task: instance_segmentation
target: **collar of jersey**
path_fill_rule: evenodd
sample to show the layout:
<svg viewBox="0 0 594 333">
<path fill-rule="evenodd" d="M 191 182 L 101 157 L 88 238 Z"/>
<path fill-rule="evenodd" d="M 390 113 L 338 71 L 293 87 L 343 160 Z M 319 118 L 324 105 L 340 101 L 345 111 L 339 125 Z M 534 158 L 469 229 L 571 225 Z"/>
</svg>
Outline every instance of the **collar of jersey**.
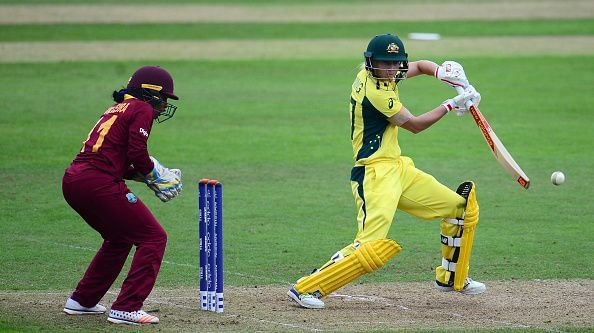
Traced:
<svg viewBox="0 0 594 333">
<path fill-rule="evenodd" d="M 384 81 L 380 81 L 374 77 L 372 75 L 369 71 L 365 71 L 367 72 L 366 74 L 368 78 L 369 79 L 370 79 L 373 85 L 378 86 L 378 81 L 382 88 L 386 89 L 386 90 L 390 89 L 394 89 L 393 85 L 395 85 L 395 82 L 393 81 L 388 81 L 388 85 L 385 85 L 386 82 Z"/>
<path fill-rule="evenodd" d="M 137 98 L 129 94 L 125 94 L 124 96 L 124 100 L 133 98 Z"/>
</svg>

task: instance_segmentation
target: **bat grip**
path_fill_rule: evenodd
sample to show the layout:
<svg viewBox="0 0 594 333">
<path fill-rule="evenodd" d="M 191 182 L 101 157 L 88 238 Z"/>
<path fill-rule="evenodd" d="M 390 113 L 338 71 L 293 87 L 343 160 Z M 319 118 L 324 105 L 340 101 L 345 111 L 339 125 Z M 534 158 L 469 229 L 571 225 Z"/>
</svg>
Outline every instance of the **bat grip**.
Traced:
<svg viewBox="0 0 594 333">
<path fill-rule="evenodd" d="M 455 88 L 458 94 L 462 94 L 464 92 L 464 88 L 457 86 Z M 466 103 L 466 104 L 467 109 L 471 109 L 470 108 L 473 104 L 472 105 L 472 101 L 468 100 Z"/>
</svg>

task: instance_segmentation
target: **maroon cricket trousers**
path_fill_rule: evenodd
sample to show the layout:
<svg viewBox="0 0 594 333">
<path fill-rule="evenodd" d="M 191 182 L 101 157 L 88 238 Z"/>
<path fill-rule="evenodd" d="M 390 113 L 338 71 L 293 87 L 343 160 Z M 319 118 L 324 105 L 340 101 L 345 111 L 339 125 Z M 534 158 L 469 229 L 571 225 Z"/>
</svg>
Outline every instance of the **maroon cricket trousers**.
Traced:
<svg viewBox="0 0 594 333">
<path fill-rule="evenodd" d="M 124 281 L 120 293 L 110 309 L 126 311 L 135 311 L 141 309 L 144 301 L 150 293 L 156 281 L 166 246 L 167 236 L 165 231 L 141 200 L 130 200 L 125 196 L 130 192 L 124 182 L 85 164 L 75 163 L 66 170 L 62 185 L 64 197 L 70 206 L 94 229 L 100 233 L 104 241 L 76 288 L 71 297 L 85 307 L 91 307 L 97 304 L 109 289 L 121 271 L 133 244 L 136 249 L 128 275 Z"/>
</svg>

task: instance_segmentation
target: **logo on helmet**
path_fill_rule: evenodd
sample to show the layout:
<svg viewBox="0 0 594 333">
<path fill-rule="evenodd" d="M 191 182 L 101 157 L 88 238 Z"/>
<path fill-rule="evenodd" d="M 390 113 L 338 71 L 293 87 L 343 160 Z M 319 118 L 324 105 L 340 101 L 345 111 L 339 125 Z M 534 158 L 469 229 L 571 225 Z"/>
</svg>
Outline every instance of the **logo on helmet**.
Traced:
<svg viewBox="0 0 594 333">
<path fill-rule="evenodd" d="M 398 53 L 399 51 L 399 46 L 395 43 L 390 43 L 387 47 L 387 52 L 390 53 Z"/>
</svg>

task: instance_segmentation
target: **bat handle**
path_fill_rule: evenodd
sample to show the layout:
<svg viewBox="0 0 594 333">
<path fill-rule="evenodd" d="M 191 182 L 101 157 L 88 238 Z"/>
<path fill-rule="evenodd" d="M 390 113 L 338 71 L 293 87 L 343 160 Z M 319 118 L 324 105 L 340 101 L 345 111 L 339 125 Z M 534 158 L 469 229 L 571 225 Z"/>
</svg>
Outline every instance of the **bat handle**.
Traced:
<svg viewBox="0 0 594 333">
<path fill-rule="evenodd" d="M 462 94 L 464 92 L 464 88 L 457 86 L 455 88 L 458 94 Z M 471 109 L 470 108 L 473 104 L 472 105 L 472 100 L 471 102 L 470 100 L 466 102 L 466 105 L 467 109 Z"/>
</svg>

